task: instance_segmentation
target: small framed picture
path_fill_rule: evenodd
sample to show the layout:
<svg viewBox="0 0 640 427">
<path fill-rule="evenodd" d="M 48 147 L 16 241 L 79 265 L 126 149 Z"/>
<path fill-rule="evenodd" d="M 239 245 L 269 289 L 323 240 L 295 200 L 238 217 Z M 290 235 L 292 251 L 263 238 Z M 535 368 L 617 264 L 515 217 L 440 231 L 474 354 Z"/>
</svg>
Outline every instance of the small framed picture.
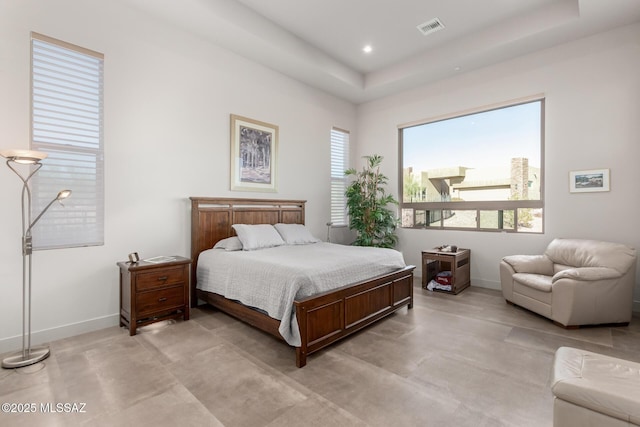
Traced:
<svg viewBox="0 0 640 427">
<path fill-rule="evenodd" d="M 590 170 L 571 171 L 569 176 L 570 182 L 570 192 L 574 193 L 581 192 L 601 192 L 610 190 L 610 173 L 609 169 L 596 169 Z"/>
</svg>

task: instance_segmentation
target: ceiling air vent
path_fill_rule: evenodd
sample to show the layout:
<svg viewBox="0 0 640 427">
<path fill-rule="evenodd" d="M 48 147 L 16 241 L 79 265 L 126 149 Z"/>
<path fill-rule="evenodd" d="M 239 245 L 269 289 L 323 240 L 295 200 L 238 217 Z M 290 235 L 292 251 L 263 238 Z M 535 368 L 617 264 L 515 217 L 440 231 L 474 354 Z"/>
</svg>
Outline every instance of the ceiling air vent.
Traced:
<svg viewBox="0 0 640 427">
<path fill-rule="evenodd" d="M 437 17 L 433 19 L 428 21 L 417 26 L 417 28 L 423 35 L 427 35 L 445 28 L 445 27 L 442 23 Z"/>
</svg>

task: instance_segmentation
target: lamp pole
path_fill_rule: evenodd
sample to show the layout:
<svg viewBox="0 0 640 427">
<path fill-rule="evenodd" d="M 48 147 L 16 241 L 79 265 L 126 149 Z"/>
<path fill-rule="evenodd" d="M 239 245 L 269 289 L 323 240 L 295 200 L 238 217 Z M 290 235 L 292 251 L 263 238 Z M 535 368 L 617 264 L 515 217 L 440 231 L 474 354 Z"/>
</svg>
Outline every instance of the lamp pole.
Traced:
<svg viewBox="0 0 640 427">
<path fill-rule="evenodd" d="M 327 242 L 331 243 L 331 230 L 334 222 L 330 221 L 326 223 L 327 227 Z"/>
<path fill-rule="evenodd" d="M 0 156 L 7 158 L 6 165 L 23 181 L 22 196 L 22 232 L 23 288 L 22 351 L 19 353 L 2 360 L 2 368 L 18 368 L 34 364 L 47 358 L 51 354 L 48 346 L 31 347 L 31 315 L 32 265 L 32 229 L 49 208 L 57 201 L 63 200 L 71 195 L 71 190 L 62 190 L 40 213 L 35 220 L 31 222 L 31 207 L 32 199 L 29 181 L 42 166 L 41 160 L 47 157 L 46 153 L 28 150 L 2 150 Z M 13 164 L 31 165 L 31 172 L 25 177 L 15 168 Z"/>
</svg>

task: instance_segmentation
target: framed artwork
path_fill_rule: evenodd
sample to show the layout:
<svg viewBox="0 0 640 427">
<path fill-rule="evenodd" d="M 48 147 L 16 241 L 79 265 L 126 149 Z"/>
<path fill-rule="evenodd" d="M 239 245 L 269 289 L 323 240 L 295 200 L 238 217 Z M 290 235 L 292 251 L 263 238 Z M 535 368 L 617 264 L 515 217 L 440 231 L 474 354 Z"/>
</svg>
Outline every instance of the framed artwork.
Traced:
<svg viewBox="0 0 640 427">
<path fill-rule="evenodd" d="M 610 190 L 610 173 L 609 169 L 596 169 L 592 170 L 570 171 L 570 192 L 574 193 L 579 192 L 601 192 Z"/>
<path fill-rule="evenodd" d="M 231 191 L 246 191 L 277 192 L 277 158 L 278 136 L 278 126 L 231 114 Z"/>
</svg>

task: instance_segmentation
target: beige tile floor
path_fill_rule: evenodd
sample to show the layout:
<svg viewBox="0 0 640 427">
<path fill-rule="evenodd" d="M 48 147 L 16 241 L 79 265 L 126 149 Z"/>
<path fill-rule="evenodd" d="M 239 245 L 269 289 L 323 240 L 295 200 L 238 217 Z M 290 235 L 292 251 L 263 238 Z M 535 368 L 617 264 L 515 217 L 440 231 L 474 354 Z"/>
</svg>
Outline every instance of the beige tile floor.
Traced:
<svg viewBox="0 0 640 427">
<path fill-rule="evenodd" d="M 208 307 L 193 310 L 191 321 L 151 325 L 132 338 L 123 328 L 110 328 L 50 343 L 52 356 L 44 362 L 27 368 L 0 371 L 0 403 L 35 404 L 36 413 L 0 413 L 0 426 L 361 426 L 550 426 L 552 422 L 552 396 L 548 387 L 553 354 L 559 346 L 568 345 L 640 362 L 640 318 L 636 317 L 629 327 L 614 328 L 600 327 L 565 330 L 534 314 L 505 303 L 500 292 L 472 287 L 458 295 L 427 292 L 416 283 L 414 309 L 405 309 L 350 338 L 312 356 L 305 368 L 296 369 L 294 350 L 271 337 Z M 46 413 L 47 403 L 84 403 L 81 413 Z"/>
</svg>

